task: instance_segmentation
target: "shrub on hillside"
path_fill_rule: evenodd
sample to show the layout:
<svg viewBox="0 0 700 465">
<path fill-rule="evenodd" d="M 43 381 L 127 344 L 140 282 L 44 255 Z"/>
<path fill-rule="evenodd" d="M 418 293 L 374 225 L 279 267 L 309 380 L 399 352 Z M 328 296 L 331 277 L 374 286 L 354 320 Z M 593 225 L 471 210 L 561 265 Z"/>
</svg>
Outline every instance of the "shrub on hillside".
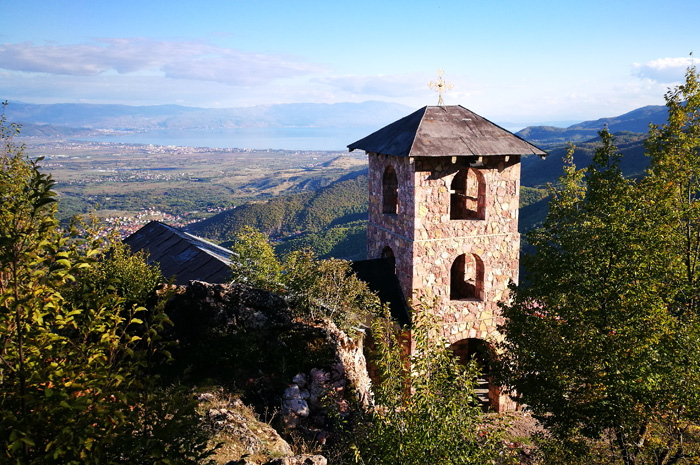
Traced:
<svg viewBox="0 0 700 465">
<path fill-rule="evenodd" d="M 336 259 L 317 259 L 313 253 L 307 250 L 292 252 L 282 260 L 276 257 L 272 248 L 264 235 L 251 228 L 245 228 L 239 235 L 232 248 L 232 281 L 268 290 L 282 294 L 299 315 L 314 318 L 329 318 L 342 330 L 352 333 L 381 307 L 377 296 L 370 291 L 365 283 L 357 278 L 351 270 L 349 262 Z"/>
</svg>

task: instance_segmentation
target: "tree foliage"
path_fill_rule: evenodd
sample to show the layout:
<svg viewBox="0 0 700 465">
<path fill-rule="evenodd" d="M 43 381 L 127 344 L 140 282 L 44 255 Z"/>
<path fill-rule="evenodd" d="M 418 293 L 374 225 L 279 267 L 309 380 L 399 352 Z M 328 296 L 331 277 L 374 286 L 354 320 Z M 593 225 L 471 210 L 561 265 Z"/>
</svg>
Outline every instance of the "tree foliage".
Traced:
<svg viewBox="0 0 700 465">
<path fill-rule="evenodd" d="M 669 91 L 665 97 L 669 114 L 668 123 L 662 126 L 652 126 L 646 148 L 652 162 L 646 186 L 655 193 L 655 209 L 670 239 L 664 245 L 669 246 L 669 258 L 673 261 L 669 267 L 674 290 L 674 312 L 690 317 L 700 314 L 700 106 L 700 79 L 694 67 L 687 71 L 685 83 Z"/>
<path fill-rule="evenodd" d="M 543 226 L 529 233 L 527 239 L 537 252 L 523 258 L 526 279 L 514 289 L 512 301 L 503 305 L 505 338 L 498 370 L 501 381 L 548 427 L 555 437 L 569 442 L 579 436 L 594 439 L 607 438 L 614 449 L 616 459 L 626 464 L 649 463 L 672 464 L 696 455 L 700 380 L 697 271 L 699 222 L 698 195 L 700 128 L 697 123 L 700 100 L 695 69 L 688 70 L 686 84 L 666 94 L 670 122 L 661 128 L 652 127 L 647 149 L 652 161 L 648 176 L 638 181 L 624 178 L 620 169 L 620 157 L 607 130 L 600 132 L 602 143 L 588 169 L 576 169 L 570 153 L 559 186 L 550 188 L 550 212 Z"/>
<path fill-rule="evenodd" d="M 282 285 L 281 280 L 282 266 L 275 254 L 274 250 L 268 241 L 266 236 L 252 227 L 243 227 L 232 247 L 232 262 L 231 266 L 232 282 L 272 291 L 278 291 Z"/>
<path fill-rule="evenodd" d="M 232 282 L 241 283 L 282 294 L 299 315 L 311 318 L 329 318 L 341 329 L 352 332 L 379 309 L 379 299 L 370 291 L 365 283 L 358 279 L 353 273 L 349 262 L 337 259 L 318 259 L 310 250 L 301 250 L 290 253 L 282 260 L 278 259 L 265 236 L 252 228 L 244 228 L 233 245 L 232 266 Z"/>
<path fill-rule="evenodd" d="M 173 390 L 163 391 L 149 374 L 155 363 L 167 356 L 162 350 L 160 333 L 168 318 L 156 307 L 144 308 L 144 293 L 131 293 L 126 278 L 116 283 L 125 262 L 136 264 L 140 258 L 128 258 L 123 250 L 110 256 L 104 244 L 93 236 L 81 237 L 76 229 L 61 231 L 56 220 L 52 178 L 40 172 L 36 161 L 28 160 L 11 139 L 18 128 L 0 121 L 2 145 L 0 156 L 0 195 L 3 207 L 0 211 L 0 418 L 0 461 L 21 464 L 124 463 L 195 463 L 206 456 L 206 438 L 192 429 L 197 422 L 191 401 Z M 114 286 L 107 289 L 98 286 L 100 279 L 80 280 L 92 274 L 114 280 Z M 167 410 L 162 402 L 168 398 Z"/>
<path fill-rule="evenodd" d="M 374 315 L 379 310 L 379 298 L 369 290 L 365 282 L 356 277 L 348 261 L 331 258 L 327 259 L 317 259 L 313 253 L 307 250 L 293 252 L 286 256 L 284 262 L 284 280 L 288 298 L 293 307 L 314 318 L 329 318 L 340 328 L 347 332 L 354 333 L 356 328 L 367 323 L 368 318 Z"/>
</svg>

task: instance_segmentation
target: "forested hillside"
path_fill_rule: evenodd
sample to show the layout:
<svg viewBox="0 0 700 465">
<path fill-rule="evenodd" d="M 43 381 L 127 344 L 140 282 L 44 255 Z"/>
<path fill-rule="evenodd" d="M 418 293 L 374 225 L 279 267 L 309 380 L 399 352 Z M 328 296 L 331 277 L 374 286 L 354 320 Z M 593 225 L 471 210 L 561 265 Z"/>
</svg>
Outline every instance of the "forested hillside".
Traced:
<svg viewBox="0 0 700 465">
<path fill-rule="evenodd" d="M 332 256 L 351 259 L 365 258 L 365 237 L 367 213 L 367 201 L 368 181 L 365 169 L 352 173 L 329 185 L 316 191 L 281 196 L 262 202 L 252 202 L 217 215 L 202 222 L 190 226 L 189 232 L 228 245 L 245 226 L 251 226 L 276 240 L 278 252 L 284 253 L 296 249 L 306 247 L 311 248 L 321 257 Z"/>
<path fill-rule="evenodd" d="M 524 234 L 537 225 L 542 223 L 547 216 L 549 199 L 547 188 L 547 184 L 556 184 L 564 170 L 566 156 L 568 148 L 563 146 L 550 150 L 548 156 L 543 160 L 536 156 L 524 157 L 522 161 L 521 184 L 521 194 L 519 218 L 519 231 L 523 234 L 522 241 L 522 250 L 528 252 L 532 252 L 528 245 Z M 644 142 L 646 134 L 622 132 L 615 135 L 616 146 L 623 155 L 619 165 L 624 176 L 629 177 L 640 177 L 651 162 L 644 152 Z M 577 167 L 584 168 L 591 164 L 595 152 L 601 145 L 600 136 L 596 137 L 580 143 L 575 144 L 575 148 L 573 161 Z"/>
<path fill-rule="evenodd" d="M 567 152 L 567 147 L 563 145 L 549 151 L 549 156 L 543 160 L 536 156 L 523 157 L 522 164 L 521 185 L 531 187 L 544 187 L 549 183 L 555 183 L 563 171 L 564 159 Z M 636 176 L 641 175 L 649 164 L 649 160 L 644 153 L 644 141 L 646 134 L 622 132 L 615 134 L 615 141 L 618 148 L 624 155 L 620 167 L 625 176 Z M 600 139 L 597 135 L 583 142 L 575 143 L 574 162 L 578 167 L 587 167 L 591 162 L 595 151 L 601 144 Z"/>
</svg>

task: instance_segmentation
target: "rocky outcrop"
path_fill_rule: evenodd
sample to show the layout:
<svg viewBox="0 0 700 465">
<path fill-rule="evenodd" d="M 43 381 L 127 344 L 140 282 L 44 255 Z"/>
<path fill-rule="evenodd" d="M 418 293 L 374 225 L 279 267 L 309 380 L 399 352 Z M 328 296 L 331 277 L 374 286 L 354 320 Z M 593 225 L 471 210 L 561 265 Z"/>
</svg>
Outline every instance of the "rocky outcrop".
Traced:
<svg viewBox="0 0 700 465">
<path fill-rule="evenodd" d="M 174 322 L 178 337 L 185 347 L 189 344 L 201 345 L 203 340 L 229 335 L 236 336 L 260 334 L 259 343 L 270 348 L 283 347 L 285 352 L 296 349 L 289 344 L 296 342 L 302 350 L 309 341 L 318 346 L 318 337 L 323 338 L 328 350 L 326 366 L 313 366 L 318 369 L 325 369 L 333 379 L 333 385 L 348 381 L 358 399 L 365 407 L 372 402 L 371 382 L 367 372 L 361 337 L 351 338 L 329 321 L 321 320 L 311 322 L 296 319 L 284 298 L 270 292 L 232 284 L 211 284 L 194 280 L 189 286 L 180 288 L 177 294 L 168 304 L 167 313 Z M 278 336 L 293 333 L 302 341 L 291 341 L 287 338 Z M 299 355 L 303 358 L 311 354 L 297 353 L 287 356 Z M 257 342 L 253 336 L 251 343 Z M 264 371 L 266 367 L 258 367 Z M 286 382 L 292 381 L 291 376 Z"/>
<path fill-rule="evenodd" d="M 323 443 L 327 432 L 328 411 L 332 410 L 339 418 L 346 418 L 349 414 L 349 408 L 347 386 L 344 369 L 342 363 L 336 363 L 328 370 L 313 368 L 308 374 L 300 373 L 295 376 L 291 385 L 284 391 L 281 413 L 286 428 L 303 428 L 314 439 Z"/>
<path fill-rule="evenodd" d="M 290 456 L 294 453 L 288 443 L 269 425 L 258 420 L 254 412 L 239 399 L 225 400 L 220 393 L 207 392 L 198 395 L 198 400 L 203 411 L 207 427 L 209 428 L 217 439 L 222 441 L 229 439 L 229 449 L 238 456 L 248 455 L 268 457 Z"/>
<path fill-rule="evenodd" d="M 369 377 L 363 352 L 362 339 L 354 340 L 346 335 L 331 322 L 326 322 L 325 326 L 328 335 L 334 342 L 337 362 L 326 368 L 313 368 L 307 373 L 298 373 L 284 393 L 281 412 L 285 425 L 290 428 L 304 427 L 318 442 L 324 442 L 326 433 L 328 410 L 333 410 L 333 416 L 346 419 L 351 413 L 350 402 L 357 401 L 363 408 L 369 406 L 372 402 L 371 381 Z"/>
<path fill-rule="evenodd" d="M 327 461 L 325 457 L 318 455 L 296 455 L 298 456 L 285 457 L 279 458 L 266 463 L 265 465 L 327 465 Z"/>
<path fill-rule="evenodd" d="M 336 356 L 343 371 L 339 374 L 343 376 L 351 383 L 356 396 L 363 406 L 367 407 L 373 404 L 373 399 L 371 387 L 372 383 L 367 371 L 367 362 L 364 353 L 364 339 L 361 334 L 357 337 L 351 338 L 333 324 L 329 322 L 327 329 L 329 337 L 334 341 L 336 349 Z"/>
<path fill-rule="evenodd" d="M 166 311 L 174 323 L 174 330 L 180 342 L 176 360 L 184 360 L 193 377 L 217 381 L 223 385 L 233 385 L 242 390 L 243 401 L 254 406 L 259 413 L 280 409 L 283 426 L 300 432 L 307 438 L 323 443 L 333 430 L 333 419 L 349 417 L 352 406 L 367 406 L 372 403 L 371 383 L 367 372 L 361 337 L 351 338 L 329 321 L 307 321 L 295 315 L 282 297 L 269 292 L 232 284 L 224 285 L 193 281 L 189 286 L 180 288 L 168 304 Z M 235 410 L 225 407 L 208 410 L 206 415 L 213 428 L 220 428 L 246 436 L 245 427 Z M 291 461 L 290 450 L 279 464 L 324 464 L 326 459 L 309 456 Z M 256 452 L 256 440 L 250 439 L 250 453 Z"/>
<path fill-rule="evenodd" d="M 287 456 L 274 459 L 263 464 L 264 465 L 327 465 L 327 459 L 320 455 L 297 455 L 293 456 Z M 237 461 L 231 461 L 225 464 L 227 465 L 256 465 L 255 463 L 246 459 L 242 459 Z"/>
<path fill-rule="evenodd" d="M 192 281 L 189 286 L 179 288 L 177 294 L 168 305 L 168 313 L 171 319 L 179 324 L 179 328 L 191 333 L 205 333 L 215 330 L 224 330 L 247 329 L 252 330 L 286 328 L 292 326 L 292 314 L 285 300 L 280 296 L 270 292 L 240 285 L 222 284 L 211 284 L 199 281 Z"/>
</svg>

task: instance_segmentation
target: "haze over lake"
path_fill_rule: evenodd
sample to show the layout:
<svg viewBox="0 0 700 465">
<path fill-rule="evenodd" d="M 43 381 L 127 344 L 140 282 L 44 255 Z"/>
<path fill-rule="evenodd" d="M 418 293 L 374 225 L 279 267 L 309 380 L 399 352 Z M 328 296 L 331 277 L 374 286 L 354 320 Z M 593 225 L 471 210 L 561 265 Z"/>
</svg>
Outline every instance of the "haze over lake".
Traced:
<svg viewBox="0 0 700 465">
<path fill-rule="evenodd" d="M 345 150 L 348 145 L 418 110 L 402 105 L 384 102 L 369 101 L 358 103 L 316 104 L 311 103 L 264 105 L 250 107 L 221 109 L 187 107 L 176 105 L 144 106 L 93 104 L 30 104 L 12 101 L 5 110 L 8 120 L 23 124 L 22 134 L 31 137 L 47 137 L 106 142 L 222 148 L 231 148 L 303 150 Z M 507 130 L 516 131 L 526 126 L 522 124 L 497 122 Z"/>
<path fill-rule="evenodd" d="M 184 130 L 151 130 L 134 133 L 124 133 L 92 137 L 81 137 L 77 139 L 103 142 L 164 145 L 222 148 L 235 148 L 301 150 L 346 151 L 348 145 L 380 128 L 370 127 L 363 128 L 354 127 L 350 128 L 252 128 Z"/>
</svg>

